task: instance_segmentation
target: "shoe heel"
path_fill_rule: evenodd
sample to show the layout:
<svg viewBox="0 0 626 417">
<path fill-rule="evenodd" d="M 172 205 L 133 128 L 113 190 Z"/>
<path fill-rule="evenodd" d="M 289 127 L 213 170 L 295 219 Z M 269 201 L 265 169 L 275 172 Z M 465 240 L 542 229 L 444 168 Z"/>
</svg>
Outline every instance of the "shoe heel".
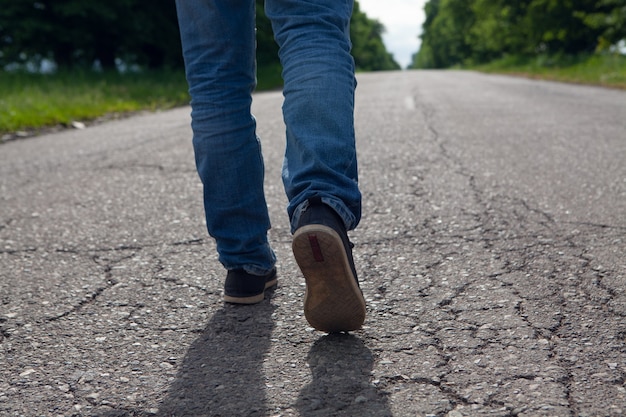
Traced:
<svg viewBox="0 0 626 417">
<path fill-rule="evenodd" d="M 365 302 L 352 271 L 340 237 L 333 229 L 322 225 L 308 225 L 303 227 L 294 234 L 293 247 L 293 253 L 306 281 L 306 291 L 304 301 L 304 311 L 306 319 L 313 328 L 330 333 L 356 330 L 360 328 L 365 318 Z"/>
</svg>

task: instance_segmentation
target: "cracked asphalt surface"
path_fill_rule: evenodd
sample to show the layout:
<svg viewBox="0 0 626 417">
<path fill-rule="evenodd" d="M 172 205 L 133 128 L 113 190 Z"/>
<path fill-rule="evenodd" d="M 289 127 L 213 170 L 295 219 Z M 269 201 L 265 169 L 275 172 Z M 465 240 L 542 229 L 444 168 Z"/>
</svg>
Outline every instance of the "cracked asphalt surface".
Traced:
<svg viewBox="0 0 626 417">
<path fill-rule="evenodd" d="M 430 72 L 359 74 L 356 121 L 364 215 L 360 226 L 352 233 L 357 267 L 369 309 L 364 329 L 349 335 L 325 335 L 310 328 L 302 315 L 303 282 L 290 251 L 291 242 L 280 175 L 284 139 L 280 92 L 256 94 L 254 105 L 267 168 L 266 191 L 273 224 L 270 237 L 279 259 L 279 286 L 256 306 L 225 306 L 221 298 L 224 274 L 203 224 L 200 183 L 193 164 L 188 107 L 0 145 L 0 415 L 5 416 L 581 416 L 617 416 L 626 414 L 626 92 L 465 72 Z"/>
</svg>

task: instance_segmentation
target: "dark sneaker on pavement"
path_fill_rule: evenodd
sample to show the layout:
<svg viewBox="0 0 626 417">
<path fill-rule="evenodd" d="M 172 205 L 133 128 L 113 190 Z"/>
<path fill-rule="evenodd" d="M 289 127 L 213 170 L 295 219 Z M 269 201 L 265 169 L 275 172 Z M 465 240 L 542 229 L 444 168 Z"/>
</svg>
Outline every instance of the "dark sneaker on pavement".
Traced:
<svg viewBox="0 0 626 417">
<path fill-rule="evenodd" d="M 295 258 L 304 276 L 306 283 L 304 306 L 305 317 L 311 326 L 321 331 L 332 333 L 356 330 L 362 327 L 366 313 L 365 301 L 359 286 L 352 254 L 352 245 L 349 241 L 343 221 L 333 209 L 326 205 L 318 197 L 309 199 L 309 206 L 304 210 L 294 233 L 292 247 Z"/>
<path fill-rule="evenodd" d="M 276 270 L 275 268 L 267 274 L 261 276 L 250 274 L 242 269 L 229 270 L 225 281 L 224 292 L 224 302 L 240 304 L 254 304 L 260 302 L 264 299 L 265 290 L 277 284 Z"/>
</svg>

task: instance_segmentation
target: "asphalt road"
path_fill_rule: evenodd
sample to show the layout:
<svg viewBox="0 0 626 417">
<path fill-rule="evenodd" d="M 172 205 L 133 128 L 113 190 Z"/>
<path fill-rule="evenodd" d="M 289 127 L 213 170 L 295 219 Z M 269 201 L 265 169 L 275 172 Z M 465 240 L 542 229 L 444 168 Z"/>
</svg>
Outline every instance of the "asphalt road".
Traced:
<svg viewBox="0 0 626 417">
<path fill-rule="evenodd" d="M 616 416 L 626 414 L 626 92 L 464 72 L 395 72 L 359 75 L 356 120 L 365 216 L 351 237 L 369 313 L 363 330 L 351 334 L 327 336 L 308 327 L 302 313 L 303 282 L 293 259 L 280 172 L 284 141 L 280 92 L 256 94 L 254 108 L 265 155 L 267 196 L 273 223 L 270 237 L 279 258 L 279 286 L 262 304 L 247 307 L 224 305 L 221 296 L 224 274 L 204 227 L 200 183 L 193 164 L 188 107 L 0 145 L 0 416 L 8 416 L 556 416 Z"/>
</svg>

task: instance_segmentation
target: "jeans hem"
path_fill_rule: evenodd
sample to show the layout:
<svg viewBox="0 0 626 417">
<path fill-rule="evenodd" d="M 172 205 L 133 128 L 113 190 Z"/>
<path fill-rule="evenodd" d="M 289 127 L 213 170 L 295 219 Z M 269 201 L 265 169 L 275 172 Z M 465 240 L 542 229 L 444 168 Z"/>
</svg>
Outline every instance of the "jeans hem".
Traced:
<svg viewBox="0 0 626 417">
<path fill-rule="evenodd" d="M 356 219 L 353 214 L 349 211 L 344 203 L 340 200 L 330 197 L 321 197 L 322 202 L 332 208 L 340 216 L 347 231 L 356 228 Z M 291 233 L 294 234 L 302 214 L 309 206 L 309 202 L 308 199 L 297 206 L 291 220 Z"/>
</svg>

